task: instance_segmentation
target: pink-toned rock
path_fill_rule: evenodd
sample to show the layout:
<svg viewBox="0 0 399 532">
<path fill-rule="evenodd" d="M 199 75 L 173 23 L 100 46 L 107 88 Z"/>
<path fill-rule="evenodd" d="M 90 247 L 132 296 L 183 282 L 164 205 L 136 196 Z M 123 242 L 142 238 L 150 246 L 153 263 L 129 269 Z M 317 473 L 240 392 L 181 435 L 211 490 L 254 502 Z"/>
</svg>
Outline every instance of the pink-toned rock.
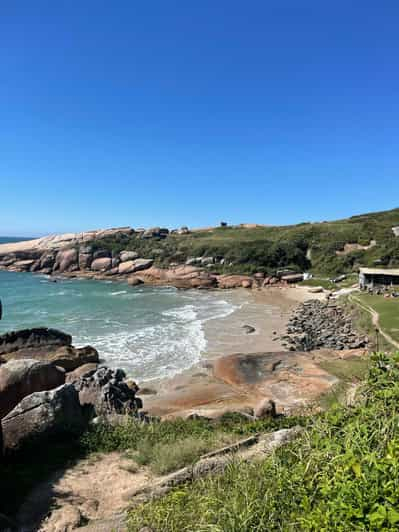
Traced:
<svg viewBox="0 0 399 532">
<path fill-rule="evenodd" d="M 98 367 L 98 363 L 87 363 L 79 367 L 74 370 L 67 373 L 65 381 L 68 383 L 72 383 L 77 381 L 78 380 L 83 377 L 86 377 L 90 375 L 95 372 Z"/>
<path fill-rule="evenodd" d="M 252 286 L 253 281 L 251 277 L 243 275 L 222 275 L 217 277 L 217 284 L 219 288 L 226 289 L 242 287 L 248 288 Z"/>
<path fill-rule="evenodd" d="M 128 284 L 131 286 L 136 286 L 142 284 L 143 284 L 144 281 L 139 277 L 135 276 L 132 276 L 128 278 Z"/>
<path fill-rule="evenodd" d="M 57 253 L 56 260 L 54 267 L 54 269 L 62 273 L 68 271 L 74 271 L 78 269 L 78 251 L 75 249 L 65 249 L 67 250 L 62 250 Z"/>
<path fill-rule="evenodd" d="M 119 274 L 126 274 L 133 273 L 139 271 L 145 270 L 151 267 L 153 263 L 153 259 L 137 259 L 129 261 L 123 262 L 118 266 Z"/>
<path fill-rule="evenodd" d="M 105 258 L 99 258 L 94 260 L 91 264 L 91 270 L 98 271 L 105 271 L 109 270 L 112 266 L 112 259 L 108 257 L 103 257 Z"/>
<path fill-rule="evenodd" d="M 139 258 L 139 256 L 137 252 L 133 251 L 122 251 L 120 254 L 120 261 L 123 262 L 132 261 L 138 258 Z"/>
<path fill-rule="evenodd" d="M 30 359 L 24 359 L 20 360 L 12 360 L 0 366 L 0 419 L 10 412 L 23 398 L 33 393 L 54 388 L 61 385 L 65 382 L 65 372 L 61 369 L 47 362 Z"/>
<path fill-rule="evenodd" d="M 21 260 L 17 261 L 12 264 L 12 269 L 13 269 L 17 271 L 22 271 L 24 272 L 29 271 L 32 266 L 35 262 L 35 260 L 29 259 L 25 260 Z"/>
</svg>

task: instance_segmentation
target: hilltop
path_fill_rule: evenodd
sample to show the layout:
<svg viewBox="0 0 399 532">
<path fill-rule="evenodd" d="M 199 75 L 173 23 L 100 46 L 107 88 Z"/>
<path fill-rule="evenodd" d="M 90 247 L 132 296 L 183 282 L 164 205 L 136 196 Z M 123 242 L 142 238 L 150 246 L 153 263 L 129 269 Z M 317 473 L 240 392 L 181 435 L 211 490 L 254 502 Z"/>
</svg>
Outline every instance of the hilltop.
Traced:
<svg viewBox="0 0 399 532">
<path fill-rule="evenodd" d="M 238 226 L 223 226 L 189 230 L 187 226 L 175 231 L 157 227 L 148 229 L 133 229 L 129 227 L 52 236 L 11 244 L 0 244 L 0 256 L 3 266 L 7 267 L 18 261 L 17 269 L 37 271 L 37 265 L 33 261 L 47 251 L 55 252 L 73 247 L 78 253 L 86 256 L 90 247 L 93 258 L 110 258 L 108 271 L 116 266 L 122 252 L 134 252 L 135 256 L 150 260 L 154 267 L 168 269 L 183 266 L 197 267 L 217 275 L 228 274 L 250 275 L 258 272 L 268 275 L 275 275 L 277 269 L 288 268 L 301 272 L 306 270 L 321 275 L 332 275 L 356 271 L 361 266 L 381 266 L 390 267 L 399 266 L 399 238 L 392 228 L 399 226 L 399 208 L 393 210 L 359 215 L 337 221 L 309 222 L 286 226 L 272 226 L 252 224 L 242 224 Z M 68 272 L 77 271 L 83 269 L 77 257 Z M 94 267 L 97 272 L 102 270 Z"/>
</svg>

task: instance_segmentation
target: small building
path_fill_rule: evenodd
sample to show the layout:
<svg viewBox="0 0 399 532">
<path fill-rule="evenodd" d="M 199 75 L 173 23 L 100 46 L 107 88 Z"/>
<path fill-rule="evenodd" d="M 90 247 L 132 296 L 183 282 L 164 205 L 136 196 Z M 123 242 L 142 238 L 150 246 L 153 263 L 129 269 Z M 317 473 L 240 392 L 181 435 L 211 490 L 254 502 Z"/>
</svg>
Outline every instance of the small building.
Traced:
<svg viewBox="0 0 399 532">
<path fill-rule="evenodd" d="M 395 237 L 399 237 L 399 226 L 395 226 L 397 227 L 392 227 L 392 231 L 393 231 Z"/>
<path fill-rule="evenodd" d="M 399 269 L 392 269 L 370 268 L 360 268 L 359 277 L 359 285 L 361 289 L 364 289 L 378 287 L 388 287 L 399 286 Z"/>
</svg>

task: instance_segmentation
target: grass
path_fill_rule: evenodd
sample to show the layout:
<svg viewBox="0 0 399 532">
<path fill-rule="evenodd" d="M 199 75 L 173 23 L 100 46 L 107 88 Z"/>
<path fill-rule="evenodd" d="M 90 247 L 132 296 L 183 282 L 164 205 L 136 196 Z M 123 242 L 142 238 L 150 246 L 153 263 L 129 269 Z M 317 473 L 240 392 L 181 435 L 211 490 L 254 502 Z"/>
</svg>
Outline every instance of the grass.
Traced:
<svg viewBox="0 0 399 532">
<path fill-rule="evenodd" d="M 123 423 L 111 426 L 106 424 L 102 424 L 92 428 L 83 436 L 82 441 L 83 446 L 86 451 L 92 453 L 98 452 L 125 451 L 137 464 L 149 466 L 155 474 L 164 474 L 195 462 L 202 454 L 235 441 L 247 435 L 262 431 L 272 430 L 277 427 L 285 427 L 292 426 L 297 423 L 304 423 L 305 419 L 295 418 L 267 419 L 254 421 L 250 421 L 237 415 L 225 415 L 221 419 L 212 421 L 204 419 L 188 420 L 177 419 L 172 421 L 157 422 L 148 424 L 139 423 L 127 417 Z"/>
<path fill-rule="evenodd" d="M 339 378 L 339 383 L 331 388 L 332 389 L 324 394 L 319 398 L 318 403 L 325 411 L 345 402 L 349 386 L 365 379 L 370 368 L 370 357 L 367 355 L 360 357 L 355 356 L 337 360 L 327 360 L 319 362 L 319 366 L 330 374 Z"/>
<path fill-rule="evenodd" d="M 399 239 L 394 237 L 391 227 L 399 224 L 399 208 L 394 210 L 355 216 L 347 219 L 321 223 L 307 222 L 289 226 L 267 226 L 251 228 L 237 227 L 219 227 L 208 231 L 194 232 L 184 235 L 171 235 L 164 239 L 154 239 L 144 240 L 135 236 L 119 236 L 94 242 L 94 247 L 104 247 L 116 252 L 126 249 L 136 250 L 142 257 L 151 257 L 155 259 L 155 265 L 165 267 L 173 263 L 182 263 L 190 257 L 212 256 L 218 261 L 211 269 L 219 273 L 242 273 L 251 274 L 257 271 L 273 274 L 277 269 L 289 267 L 297 271 L 311 271 L 321 277 L 331 277 L 341 273 L 352 273 L 357 271 L 360 265 L 373 266 L 378 259 L 380 266 L 393 267 L 399 265 Z M 366 246 L 373 238 L 378 244 L 368 250 L 355 251 L 343 256 L 337 256 L 336 251 L 343 249 L 345 243 L 357 243 Z M 224 264 L 219 263 L 223 257 Z"/>
<path fill-rule="evenodd" d="M 379 324 L 383 330 L 389 334 L 393 339 L 399 342 L 399 298 L 385 299 L 383 296 L 367 294 L 360 294 L 355 296 L 362 302 L 376 311 L 379 315 Z"/>
<path fill-rule="evenodd" d="M 346 296 L 339 299 L 340 303 L 344 306 L 352 318 L 353 324 L 356 330 L 369 337 L 369 349 L 373 349 L 375 350 L 379 349 L 385 352 L 392 352 L 393 347 L 382 335 L 378 335 L 378 343 L 377 340 L 376 329 L 372 322 L 372 318 L 369 312 L 361 307 L 353 298 Z M 357 293 L 355 297 L 359 297 Z"/>
<path fill-rule="evenodd" d="M 253 433 L 291 426 L 300 423 L 305 423 L 307 419 L 295 418 L 288 418 L 253 421 L 248 421 L 237 415 L 226 415 L 216 421 L 201 420 L 182 420 L 148 423 L 141 423 L 127 417 L 123 423 L 116 425 L 101 424 L 93 426 L 78 440 L 69 439 L 55 440 L 43 447 L 28 448 L 6 461 L 0 462 L 0 513 L 14 515 L 27 493 L 40 482 L 56 472 L 72 466 L 80 459 L 87 458 L 94 463 L 99 457 L 98 453 L 120 451 L 130 458 L 132 471 L 137 470 L 137 464 L 147 464 L 157 473 L 162 474 L 195 461 L 201 454 L 221 445 Z"/>
<path fill-rule="evenodd" d="M 146 525 L 155 531 L 169 532 L 208 531 L 219 532 L 290 531 L 337 531 L 341 532 L 395 530 L 399 529 L 399 354 L 392 358 L 379 354 L 374 356 L 366 384 L 362 388 L 361 401 L 354 407 L 337 406 L 325 413 L 314 416 L 310 424 L 296 441 L 277 450 L 272 456 L 257 464 L 233 463 L 225 474 L 203 479 L 175 490 L 164 497 L 138 507 L 129 513 L 129 532 L 136 532 Z"/>
</svg>

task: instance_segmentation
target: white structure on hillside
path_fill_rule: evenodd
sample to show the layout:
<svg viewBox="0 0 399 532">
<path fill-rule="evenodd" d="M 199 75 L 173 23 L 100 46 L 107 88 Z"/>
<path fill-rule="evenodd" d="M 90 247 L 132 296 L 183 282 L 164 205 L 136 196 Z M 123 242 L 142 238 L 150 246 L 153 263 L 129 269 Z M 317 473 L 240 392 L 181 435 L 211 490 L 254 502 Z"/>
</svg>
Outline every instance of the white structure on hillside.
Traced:
<svg viewBox="0 0 399 532">
<path fill-rule="evenodd" d="M 396 237 L 399 237 L 399 226 L 395 226 L 397 227 L 392 227 L 392 230 L 393 232 Z"/>
<path fill-rule="evenodd" d="M 376 286 L 380 286 L 391 287 L 399 285 L 399 269 L 389 269 L 367 268 L 360 268 L 359 279 L 359 285 L 361 289 L 372 288 Z"/>
</svg>

